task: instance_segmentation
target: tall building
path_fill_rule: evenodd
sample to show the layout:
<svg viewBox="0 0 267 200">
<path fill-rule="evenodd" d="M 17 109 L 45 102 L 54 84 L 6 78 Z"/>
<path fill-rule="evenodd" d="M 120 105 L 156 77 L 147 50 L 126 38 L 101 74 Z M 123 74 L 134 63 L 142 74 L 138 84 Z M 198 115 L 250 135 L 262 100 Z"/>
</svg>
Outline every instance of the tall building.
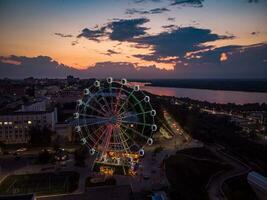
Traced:
<svg viewBox="0 0 267 200">
<path fill-rule="evenodd" d="M 32 104 L 23 105 L 19 111 L 15 112 L 0 114 L 0 141 L 6 144 L 28 143 L 30 139 L 29 132 L 30 128 L 33 126 L 43 127 L 47 127 L 53 131 L 55 130 L 55 126 L 57 122 L 57 109 L 55 108 L 51 110 L 46 110 L 44 106 L 44 102 L 36 102 Z"/>
</svg>

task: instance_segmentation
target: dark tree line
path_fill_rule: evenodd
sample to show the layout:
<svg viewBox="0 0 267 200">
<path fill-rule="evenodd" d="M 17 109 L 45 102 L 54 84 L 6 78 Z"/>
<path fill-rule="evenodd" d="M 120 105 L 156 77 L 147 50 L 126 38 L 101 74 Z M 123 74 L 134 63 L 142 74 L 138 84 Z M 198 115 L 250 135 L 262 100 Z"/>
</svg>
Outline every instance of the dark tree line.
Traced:
<svg viewBox="0 0 267 200">
<path fill-rule="evenodd" d="M 192 137 L 201 141 L 205 143 L 217 143 L 222 145 L 226 147 L 237 155 L 247 159 L 255 162 L 261 169 L 266 170 L 267 168 L 267 146 L 262 144 L 257 143 L 243 136 L 240 132 L 240 128 L 230 121 L 230 118 L 225 116 L 219 116 L 201 112 L 198 108 L 194 107 L 190 108 L 185 105 L 173 105 L 166 102 L 161 103 L 172 115 L 180 124 L 182 128 L 189 133 Z"/>
<path fill-rule="evenodd" d="M 215 110 L 233 112 L 238 112 L 257 111 L 267 111 L 267 104 L 265 103 L 259 104 L 261 103 L 249 103 L 241 105 L 233 103 L 222 104 L 218 103 L 211 103 L 207 101 L 203 101 L 195 100 L 188 98 L 176 98 L 188 104 L 198 105 L 198 106 L 203 108 L 206 107 L 210 109 L 212 109 L 214 108 Z"/>
</svg>

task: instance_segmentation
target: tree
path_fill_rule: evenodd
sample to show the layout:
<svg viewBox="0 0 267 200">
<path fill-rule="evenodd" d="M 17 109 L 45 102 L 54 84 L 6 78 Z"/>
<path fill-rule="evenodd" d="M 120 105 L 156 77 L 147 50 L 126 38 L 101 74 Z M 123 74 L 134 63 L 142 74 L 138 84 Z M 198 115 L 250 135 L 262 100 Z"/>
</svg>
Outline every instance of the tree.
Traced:
<svg viewBox="0 0 267 200">
<path fill-rule="evenodd" d="M 50 159 L 51 161 L 52 156 L 46 149 L 42 151 L 41 151 L 38 156 L 38 162 L 41 164 L 45 164 L 49 163 Z"/>
<path fill-rule="evenodd" d="M 49 146 L 51 143 L 51 139 L 53 132 L 49 129 L 46 127 L 41 128 L 39 127 L 32 127 L 29 132 L 30 137 L 30 141 L 29 142 L 31 146 L 36 147 L 40 147 Z"/>
<path fill-rule="evenodd" d="M 78 166 L 85 166 L 85 160 L 87 156 L 88 152 L 87 148 L 85 147 L 81 147 L 81 148 L 76 150 L 74 154 L 75 160 L 75 165 Z"/>
</svg>

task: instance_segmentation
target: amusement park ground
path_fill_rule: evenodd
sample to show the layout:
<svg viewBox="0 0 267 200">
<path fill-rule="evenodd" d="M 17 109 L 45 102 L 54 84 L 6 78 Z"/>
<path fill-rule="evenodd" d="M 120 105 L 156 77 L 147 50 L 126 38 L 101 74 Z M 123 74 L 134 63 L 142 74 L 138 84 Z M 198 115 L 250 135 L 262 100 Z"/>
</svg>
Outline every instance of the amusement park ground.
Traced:
<svg viewBox="0 0 267 200">
<path fill-rule="evenodd" d="M 96 195 L 100 197 L 98 200 L 102 200 L 101 199 L 101 194 L 105 194 L 102 199 L 120 199 L 116 194 L 122 194 L 119 195 L 121 199 L 128 199 L 123 194 L 126 194 L 129 189 L 134 193 L 137 193 L 145 190 L 150 191 L 154 189 L 158 189 L 170 185 L 165 175 L 163 160 L 169 156 L 176 153 L 177 150 L 185 148 L 193 148 L 202 146 L 202 143 L 191 139 L 187 134 L 183 132 L 179 125 L 171 117 L 166 111 L 165 116 L 167 124 L 172 130 L 168 131 L 172 134 L 172 139 L 166 139 L 158 135 L 158 141 L 153 145 L 145 148 L 145 156 L 141 160 L 138 175 L 134 176 L 135 177 L 115 175 L 117 186 L 111 186 L 103 188 L 102 187 L 88 190 L 85 185 L 86 178 L 90 176 L 102 176 L 93 172 L 87 168 L 74 167 L 73 157 L 61 171 L 75 171 L 79 173 L 80 177 L 77 190 L 71 194 L 60 194 L 45 196 L 39 196 L 38 199 L 65 199 L 63 200 L 72 199 L 83 199 L 83 196 L 88 197 L 85 199 L 90 199 L 88 196 L 92 197 Z M 22 157 L 22 166 L 14 166 L 13 170 L 2 171 L 0 179 L 8 175 L 13 174 L 26 174 L 43 172 L 44 167 L 48 169 L 46 172 L 55 171 L 55 169 L 51 164 L 46 166 L 42 165 L 29 165 L 26 157 Z M 86 161 L 87 166 L 92 166 L 94 158 L 90 157 Z M 161 151 L 157 153 L 154 152 L 157 147 L 162 147 Z M 108 195 L 108 191 L 110 191 L 110 195 Z"/>
</svg>

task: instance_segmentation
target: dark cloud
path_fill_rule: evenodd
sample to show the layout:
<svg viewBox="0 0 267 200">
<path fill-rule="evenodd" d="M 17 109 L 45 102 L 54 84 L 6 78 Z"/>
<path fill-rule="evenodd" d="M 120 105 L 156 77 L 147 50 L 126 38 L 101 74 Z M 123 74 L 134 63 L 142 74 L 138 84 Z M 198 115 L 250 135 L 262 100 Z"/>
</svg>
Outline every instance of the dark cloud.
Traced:
<svg viewBox="0 0 267 200">
<path fill-rule="evenodd" d="M 258 31 L 254 31 L 250 33 L 252 34 L 250 35 L 257 35 L 261 33 Z"/>
<path fill-rule="evenodd" d="M 19 56 L 11 56 L 7 57 L 0 57 L 0 71 L 1 77 L 19 78 L 23 78 L 27 77 L 32 76 L 40 78 L 43 77 L 43 78 L 48 77 L 64 77 L 68 74 L 78 74 L 79 70 L 76 69 L 59 63 L 51 58 L 46 56 L 29 57 Z M 14 63 L 10 62 L 9 63 L 3 62 L 1 61 L 4 59 L 12 60 Z M 18 66 L 18 64 L 14 64 L 15 62 L 20 63 Z"/>
<path fill-rule="evenodd" d="M 134 57 L 142 59 L 148 61 L 155 61 L 159 62 L 159 57 L 155 55 L 151 54 L 137 54 L 132 56 L 134 56 Z"/>
<path fill-rule="evenodd" d="M 170 21 L 175 21 L 175 18 L 173 17 L 168 17 L 167 20 Z"/>
<path fill-rule="evenodd" d="M 170 25 L 163 25 L 162 28 L 166 29 L 170 29 L 177 28 L 177 26 L 172 24 Z"/>
<path fill-rule="evenodd" d="M 258 3 L 260 1 L 258 0 L 248 0 L 248 3 Z"/>
<path fill-rule="evenodd" d="M 83 70 L 79 70 L 59 63 L 51 58 L 46 56 L 31 57 L 17 56 L 12 56 L 6 57 L 0 56 L 0 78 L 5 78 L 5 77 L 17 79 L 20 78 L 24 78 L 32 76 L 38 78 L 66 78 L 67 75 L 73 75 L 82 78 L 94 77 L 99 78 L 103 78 L 111 76 L 115 78 L 141 78 L 139 77 L 148 78 L 161 78 L 159 77 L 167 78 L 171 76 L 171 72 L 166 70 L 162 70 L 155 67 L 157 66 L 138 66 L 132 63 L 126 62 L 100 62 Z"/>
<path fill-rule="evenodd" d="M 106 27 L 104 26 L 102 27 L 101 27 L 98 29 L 91 30 L 91 29 L 86 28 L 81 31 L 83 32 L 76 37 L 80 38 L 83 37 L 88 39 L 90 40 L 99 41 L 99 37 L 100 38 L 106 35 Z"/>
<path fill-rule="evenodd" d="M 111 40 L 123 41 L 126 41 L 138 36 L 141 36 L 146 34 L 146 30 L 148 30 L 149 29 L 140 25 L 142 25 L 148 22 L 149 20 L 145 18 L 139 18 L 135 19 L 123 19 L 115 21 L 112 22 L 108 24 L 108 26 L 111 30 L 111 34 L 110 32 L 109 37 Z"/>
<path fill-rule="evenodd" d="M 149 79 L 152 78 L 161 78 L 159 77 L 166 78 L 172 76 L 171 71 L 163 70 L 160 69 L 153 65 L 154 66 L 137 66 L 132 63 L 126 62 L 99 62 L 101 63 L 96 63 L 94 67 L 88 68 L 87 72 L 90 77 L 102 78 L 111 76 L 115 78 L 139 78 L 144 77 Z"/>
<path fill-rule="evenodd" d="M 119 52 L 109 49 L 108 49 L 106 53 L 104 53 L 104 55 L 113 56 L 111 55 L 117 54 L 121 54 Z"/>
<path fill-rule="evenodd" d="M 231 54 L 232 55 L 240 51 L 241 51 L 242 46 L 236 45 L 228 45 L 230 46 L 225 46 L 208 50 L 206 51 L 194 53 L 193 54 L 186 57 L 187 60 L 188 58 L 187 62 L 197 64 L 195 63 L 206 64 L 218 64 L 221 62 L 220 58 L 223 53 L 226 54 L 227 59 L 224 61 L 227 61 Z"/>
<path fill-rule="evenodd" d="M 140 45 L 150 45 L 154 51 L 151 55 L 144 55 L 142 59 L 150 60 L 152 54 L 156 58 L 161 59 L 165 57 L 170 57 L 175 56 L 180 57 L 184 57 L 187 52 L 199 51 L 204 50 L 212 47 L 210 46 L 204 45 L 204 43 L 218 40 L 223 39 L 229 39 L 233 37 L 233 36 L 220 35 L 213 33 L 212 34 L 210 29 L 204 29 L 192 27 L 182 27 L 184 28 L 179 28 L 169 31 L 163 32 L 159 34 L 152 36 L 147 36 L 135 39 L 136 40 L 132 40 Z"/>
<path fill-rule="evenodd" d="M 134 9 L 136 8 L 130 8 L 132 9 L 127 9 L 125 12 L 125 14 L 131 15 L 136 14 L 149 14 L 149 11 Z"/>
<path fill-rule="evenodd" d="M 177 5 L 186 6 L 199 7 L 203 7 L 203 4 L 204 0 L 172 0 L 171 5 Z"/>
<path fill-rule="evenodd" d="M 92 30 L 86 28 L 82 30 L 82 33 L 77 36 L 78 38 L 83 37 L 89 39 L 89 40 L 100 41 L 101 38 L 105 36 L 110 37 L 108 38 L 112 40 L 123 41 L 127 41 L 132 39 L 135 37 L 145 35 L 148 28 L 141 26 L 150 20 L 143 18 L 137 18 L 135 19 L 113 19 L 113 21 L 108 23 L 108 24 L 101 27 L 100 28 L 96 27 L 96 29 Z"/>
<path fill-rule="evenodd" d="M 267 44 L 256 44 L 258 45 L 244 46 L 227 46 L 218 48 L 205 52 L 197 54 L 202 58 L 195 58 L 188 61 L 188 66 L 185 67 L 180 64 L 177 64 L 175 70 L 180 73 L 182 77 L 189 78 L 238 78 L 242 79 L 249 78 L 259 78 L 267 79 Z M 220 61 L 220 56 L 222 53 L 226 54 L 227 59 L 223 61 Z"/>
<path fill-rule="evenodd" d="M 156 9 L 151 9 L 150 12 L 152 14 L 157 14 L 170 11 L 169 9 L 165 8 L 154 8 Z"/>
<path fill-rule="evenodd" d="M 69 38 L 73 37 L 73 35 L 69 34 L 58 33 L 54 33 L 55 35 L 61 37 L 65 38 Z"/>
<path fill-rule="evenodd" d="M 93 77 L 100 78 L 104 78 L 110 76 L 117 78 L 132 78 L 141 79 L 164 78 L 258 78 L 267 79 L 267 44 L 256 44 L 258 45 L 244 46 L 228 46 L 212 49 L 202 52 L 195 53 L 195 56 L 190 58 L 183 58 L 182 62 L 178 62 L 175 57 L 168 59 L 176 62 L 174 70 L 161 70 L 154 65 L 150 66 L 139 66 L 135 64 L 127 62 L 104 62 L 98 63 L 84 70 L 80 70 L 61 64 L 49 57 L 45 56 L 31 57 L 16 56 L 2 57 L 0 55 L 0 77 L 21 78 L 32 76 L 39 78 L 60 78 L 65 77 L 70 74 L 83 78 Z M 223 52 L 226 55 L 227 59 L 223 61 L 220 61 L 220 57 Z"/>
<path fill-rule="evenodd" d="M 161 14 L 161 13 L 170 11 L 169 9 L 162 7 L 164 8 L 157 8 L 149 10 L 139 10 L 134 8 L 130 9 L 127 9 L 125 13 L 130 15 L 137 14 Z"/>
<path fill-rule="evenodd" d="M 76 40 L 74 41 L 73 42 L 72 40 L 71 45 L 74 46 L 78 44 L 78 41 Z"/>
<path fill-rule="evenodd" d="M 148 2 L 160 2 L 163 0 L 131 0 L 135 3 L 139 3 Z"/>
</svg>

